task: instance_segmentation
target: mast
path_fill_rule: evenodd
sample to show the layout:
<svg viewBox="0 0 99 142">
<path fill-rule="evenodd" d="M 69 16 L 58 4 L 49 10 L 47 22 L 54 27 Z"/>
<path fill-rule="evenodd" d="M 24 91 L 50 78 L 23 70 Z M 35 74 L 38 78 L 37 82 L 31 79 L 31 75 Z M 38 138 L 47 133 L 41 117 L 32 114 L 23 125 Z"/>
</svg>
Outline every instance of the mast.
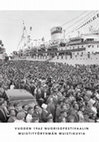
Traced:
<svg viewBox="0 0 99 142">
<path fill-rule="evenodd" d="M 23 29 L 21 37 L 21 39 L 18 44 L 17 50 L 23 50 L 26 45 L 27 47 L 27 32 L 26 27 L 23 19 Z"/>
</svg>

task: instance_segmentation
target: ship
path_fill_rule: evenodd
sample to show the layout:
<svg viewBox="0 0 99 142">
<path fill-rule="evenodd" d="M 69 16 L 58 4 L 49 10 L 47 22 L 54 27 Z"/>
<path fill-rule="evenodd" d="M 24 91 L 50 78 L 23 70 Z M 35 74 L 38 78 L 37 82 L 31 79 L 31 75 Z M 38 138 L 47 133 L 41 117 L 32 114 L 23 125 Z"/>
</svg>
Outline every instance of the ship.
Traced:
<svg viewBox="0 0 99 142">
<path fill-rule="evenodd" d="M 65 30 L 60 26 L 56 26 L 51 28 L 50 32 L 51 38 L 52 39 L 47 42 L 45 41 L 44 37 L 39 40 L 39 41 L 39 45 L 37 42 L 38 40 L 32 40 L 31 37 L 32 26 L 31 28 L 30 26 L 30 30 L 28 35 L 26 35 L 26 27 L 23 21 L 23 32 L 21 37 L 21 41 L 19 42 L 18 47 L 20 46 L 20 49 L 17 51 L 13 51 L 12 55 L 12 59 L 15 60 L 26 60 L 39 61 L 56 62 L 60 62 L 74 65 L 77 64 L 99 64 L 99 29 L 97 30 L 93 30 L 91 25 L 90 31 L 86 33 L 82 33 L 78 32 L 77 36 L 69 37 L 68 40 L 65 36 Z M 99 13 L 97 13 L 89 19 L 79 27 L 76 29 L 78 30 L 83 27 L 84 27 L 95 20 L 99 18 Z M 34 41 L 35 41 L 35 45 L 34 42 Z"/>
</svg>

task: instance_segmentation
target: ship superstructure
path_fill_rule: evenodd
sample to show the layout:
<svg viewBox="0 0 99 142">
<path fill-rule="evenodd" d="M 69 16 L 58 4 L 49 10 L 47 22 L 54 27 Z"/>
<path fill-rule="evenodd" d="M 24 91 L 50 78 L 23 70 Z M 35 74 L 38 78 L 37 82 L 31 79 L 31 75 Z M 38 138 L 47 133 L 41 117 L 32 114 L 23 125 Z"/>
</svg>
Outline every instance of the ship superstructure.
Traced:
<svg viewBox="0 0 99 142">
<path fill-rule="evenodd" d="M 45 61 L 54 62 L 61 62 L 71 64 L 99 64 L 99 29 L 95 30 L 94 31 L 91 25 L 89 28 L 89 32 L 85 32 L 85 33 L 79 31 L 84 27 L 85 27 L 94 21 L 99 18 L 99 13 L 96 12 L 91 18 L 85 21 L 85 23 L 83 23 L 77 27 L 76 27 L 75 31 L 77 31 L 77 35 L 72 37 L 66 38 L 66 31 L 60 26 L 53 27 L 50 31 L 51 35 L 51 41 L 50 39 L 47 43 L 44 38 L 44 37 L 38 40 L 35 40 L 31 38 L 31 34 L 32 28 L 31 26 L 30 29 L 29 34 L 27 34 L 26 27 L 23 22 L 23 31 L 21 39 L 18 46 L 22 47 L 17 51 L 19 52 L 14 51 L 13 54 L 13 58 L 29 60 Z"/>
</svg>

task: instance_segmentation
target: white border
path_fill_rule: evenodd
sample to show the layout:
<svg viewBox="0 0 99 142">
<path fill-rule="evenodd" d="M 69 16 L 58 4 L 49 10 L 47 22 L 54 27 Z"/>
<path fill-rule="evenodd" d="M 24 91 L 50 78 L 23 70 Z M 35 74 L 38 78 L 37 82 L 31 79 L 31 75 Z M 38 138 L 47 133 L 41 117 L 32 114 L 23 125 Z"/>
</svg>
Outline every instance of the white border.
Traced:
<svg viewBox="0 0 99 142">
<path fill-rule="evenodd" d="M 98 10 L 99 8 L 99 1 L 97 0 L 0 0 L 0 10 Z"/>
<path fill-rule="evenodd" d="M 97 142 L 99 141 L 98 138 L 99 127 L 98 124 L 93 123 L 87 124 L 88 123 L 82 124 L 84 123 L 72 124 L 61 124 L 63 123 L 57 124 L 61 127 L 62 126 L 78 126 L 80 127 L 85 126 L 89 127 L 90 130 L 88 131 L 87 135 L 83 136 L 45 136 L 47 135 L 41 136 L 17 136 L 16 131 L 15 133 L 14 129 L 16 126 L 21 126 L 23 125 L 25 127 L 33 126 L 37 125 L 38 127 L 41 126 L 45 126 L 41 124 L 6 124 L 1 123 L 0 126 L 0 141 L 8 142 L 6 141 L 15 142 L 52 142 L 54 141 L 59 142 L 67 142 L 65 141 L 72 142 L 87 142 L 85 141 L 95 142 L 93 141 Z M 97 0 L 76 0 L 55 0 L 2 0 L 2 3 L 0 0 L 0 10 L 99 10 L 99 1 Z M 53 126 L 56 124 L 46 124 L 49 128 L 49 126 Z"/>
</svg>

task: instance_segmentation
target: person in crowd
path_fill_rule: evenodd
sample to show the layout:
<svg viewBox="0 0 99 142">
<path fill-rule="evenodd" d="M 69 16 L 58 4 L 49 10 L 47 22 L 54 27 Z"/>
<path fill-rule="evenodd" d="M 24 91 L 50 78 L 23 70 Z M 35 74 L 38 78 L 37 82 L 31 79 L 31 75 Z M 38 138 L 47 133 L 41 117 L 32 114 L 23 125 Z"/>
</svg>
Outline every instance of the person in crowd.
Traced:
<svg viewBox="0 0 99 142">
<path fill-rule="evenodd" d="M 39 122 L 95 122 L 99 122 L 99 65 L 74 65 L 76 66 L 61 63 L 57 63 L 33 61 L 15 61 L 9 60 L 9 61 L 1 63 L 0 66 L 0 121 L 3 122 Z M 34 96 L 36 100 L 36 104 L 33 105 L 35 106 L 30 107 L 29 104 L 22 105 L 21 103 L 10 104 L 7 97 L 6 92 L 7 89 L 24 89 L 28 91 Z"/>
<path fill-rule="evenodd" d="M 27 123 L 30 122 L 28 123 L 32 122 L 33 118 L 32 116 L 34 112 L 34 108 L 33 107 L 29 107 L 27 111 L 26 120 Z"/>
<path fill-rule="evenodd" d="M 41 114 L 42 112 L 39 106 L 37 105 L 34 106 L 34 111 L 32 115 L 32 122 L 37 123 L 37 122 L 41 122 Z"/>
<path fill-rule="evenodd" d="M 11 91 L 13 89 L 15 89 L 15 87 L 14 83 L 11 83 L 10 86 Z"/>
<path fill-rule="evenodd" d="M 17 111 L 16 120 L 15 118 L 14 123 L 25 123 L 25 119 L 26 115 L 24 111 L 19 111 L 18 113 Z"/>
<path fill-rule="evenodd" d="M 5 98 L 0 98 L 0 122 L 7 122 L 8 121 L 8 117 L 9 113 L 7 107 L 7 102 L 3 99 Z"/>
</svg>

